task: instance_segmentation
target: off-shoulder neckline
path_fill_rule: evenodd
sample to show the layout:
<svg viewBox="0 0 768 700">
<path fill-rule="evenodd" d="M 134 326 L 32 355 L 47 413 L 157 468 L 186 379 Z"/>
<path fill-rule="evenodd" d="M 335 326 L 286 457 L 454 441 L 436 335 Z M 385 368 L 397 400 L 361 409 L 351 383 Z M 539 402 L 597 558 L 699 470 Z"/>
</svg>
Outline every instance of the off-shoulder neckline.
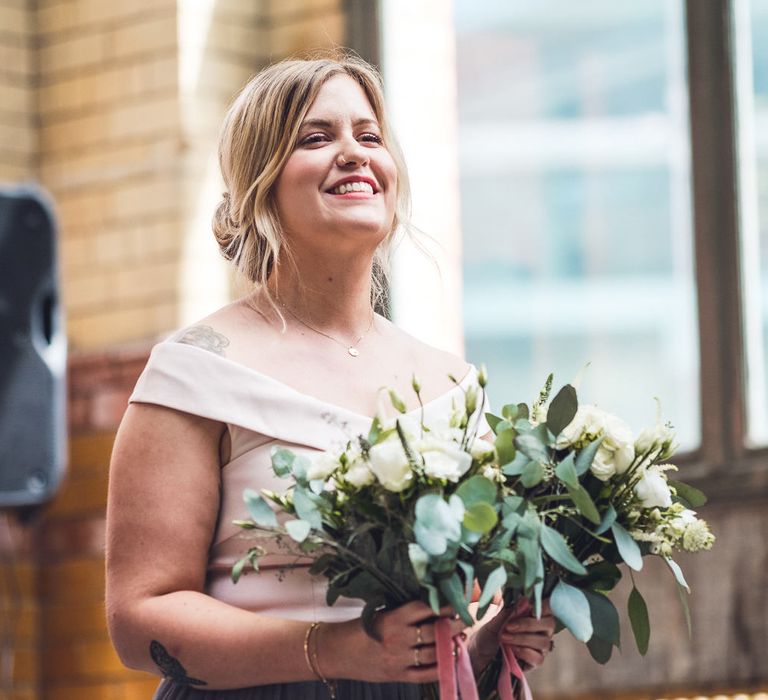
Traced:
<svg viewBox="0 0 768 700">
<path fill-rule="evenodd" d="M 305 392 L 279 379 L 226 357 L 191 344 L 168 340 L 160 343 L 155 347 L 166 346 L 170 347 L 176 346 L 202 354 L 206 357 L 224 363 L 236 369 L 270 384 L 295 396 L 325 407 L 337 413 L 341 412 L 367 422 L 371 422 L 375 418 L 349 408 L 339 405 Z M 475 366 L 470 364 L 469 368 L 462 378 L 449 390 L 431 399 L 423 404 L 423 409 L 442 402 L 452 396 L 456 391 L 465 387 L 475 375 Z M 421 405 L 402 414 L 408 416 L 418 414 L 422 409 Z"/>
</svg>

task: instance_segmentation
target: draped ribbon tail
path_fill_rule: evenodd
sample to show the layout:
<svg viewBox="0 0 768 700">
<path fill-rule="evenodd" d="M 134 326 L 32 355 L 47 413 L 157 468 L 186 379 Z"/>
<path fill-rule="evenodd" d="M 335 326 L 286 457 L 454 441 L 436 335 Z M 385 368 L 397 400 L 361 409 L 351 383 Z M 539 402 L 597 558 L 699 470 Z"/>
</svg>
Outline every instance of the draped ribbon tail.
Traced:
<svg viewBox="0 0 768 700">
<path fill-rule="evenodd" d="M 454 639 L 456 646 L 457 653 L 456 664 L 457 677 L 461 700 L 479 700 L 478 691 L 474 675 L 468 650 L 464 641 L 458 634 Z"/>
<path fill-rule="evenodd" d="M 520 683 L 523 695 L 523 700 L 533 700 L 532 694 L 523 671 L 519 664 L 512 648 L 508 645 L 500 644 L 502 652 L 502 671 L 499 677 L 497 687 L 500 700 L 515 700 L 510 677 L 514 676 Z M 526 616 L 530 609 L 530 604 L 527 598 L 522 598 L 517 602 L 506 622 Z"/>
<path fill-rule="evenodd" d="M 453 643 L 449 619 L 441 616 L 435 623 L 435 640 L 438 669 L 438 676 L 440 695 L 440 700 L 457 700 L 456 672 L 453 655 Z"/>
</svg>

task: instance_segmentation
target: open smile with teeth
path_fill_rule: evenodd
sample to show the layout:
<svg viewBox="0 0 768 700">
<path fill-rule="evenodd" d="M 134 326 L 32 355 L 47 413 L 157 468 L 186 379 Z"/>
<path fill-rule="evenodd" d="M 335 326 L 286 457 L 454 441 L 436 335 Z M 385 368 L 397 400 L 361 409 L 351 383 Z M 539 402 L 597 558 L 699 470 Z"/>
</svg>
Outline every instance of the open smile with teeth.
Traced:
<svg viewBox="0 0 768 700">
<path fill-rule="evenodd" d="M 370 194 L 374 194 L 373 187 L 368 182 L 356 181 L 342 184 L 330 190 L 331 194 L 343 195 L 352 192 L 358 192 Z"/>
</svg>

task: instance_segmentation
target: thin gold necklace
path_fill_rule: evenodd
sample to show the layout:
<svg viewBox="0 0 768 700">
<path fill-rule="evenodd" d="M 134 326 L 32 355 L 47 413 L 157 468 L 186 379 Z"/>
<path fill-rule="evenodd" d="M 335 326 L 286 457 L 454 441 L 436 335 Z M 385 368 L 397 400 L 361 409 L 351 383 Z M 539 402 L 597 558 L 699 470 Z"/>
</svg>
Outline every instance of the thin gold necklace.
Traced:
<svg viewBox="0 0 768 700">
<path fill-rule="evenodd" d="M 349 345 L 326 333 L 320 330 L 315 328 L 294 313 L 291 309 L 278 299 L 280 306 L 286 310 L 289 314 L 303 325 L 314 332 L 323 336 L 335 342 L 345 348 L 350 356 L 354 357 L 358 357 L 360 353 L 357 346 L 368 333 L 372 327 L 375 313 L 371 307 L 371 316 L 369 324 L 366 330 L 350 345 Z"/>
</svg>

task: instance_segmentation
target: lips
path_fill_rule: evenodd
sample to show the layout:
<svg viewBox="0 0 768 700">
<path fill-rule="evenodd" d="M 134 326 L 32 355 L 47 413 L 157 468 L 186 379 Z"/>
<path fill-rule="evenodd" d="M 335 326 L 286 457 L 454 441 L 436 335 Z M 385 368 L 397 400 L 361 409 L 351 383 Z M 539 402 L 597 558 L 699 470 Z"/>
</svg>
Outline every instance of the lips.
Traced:
<svg viewBox="0 0 768 700">
<path fill-rule="evenodd" d="M 355 192 L 370 195 L 378 193 L 379 189 L 375 180 L 366 176 L 349 176 L 338 181 L 331 187 L 326 192 L 330 194 L 341 195 Z"/>
</svg>

